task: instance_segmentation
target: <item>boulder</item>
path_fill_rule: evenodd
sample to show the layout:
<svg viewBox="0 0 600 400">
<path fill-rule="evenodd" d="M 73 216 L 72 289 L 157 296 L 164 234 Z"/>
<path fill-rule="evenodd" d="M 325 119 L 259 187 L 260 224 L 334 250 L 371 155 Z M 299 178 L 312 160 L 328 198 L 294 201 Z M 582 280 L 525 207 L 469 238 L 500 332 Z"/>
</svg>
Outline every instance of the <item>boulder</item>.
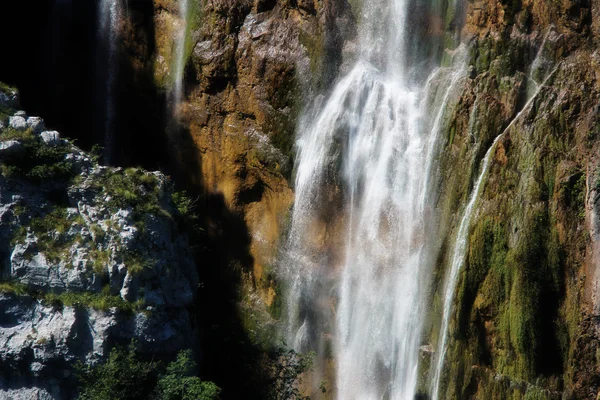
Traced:
<svg viewBox="0 0 600 400">
<path fill-rule="evenodd" d="M 11 91 L 5 92 L 0 90 L 0 106 L 7 107 L 16 107 L 18 104 L 18 96 L 16 92 L 17 91 Z"/>
<path fill-rule="evenodd" d="M 14 129 L 17 130 L 22 131 L 27 129 L 28 127 L 26 119 L 24 117 L 17 115 L 16 115 L 9 118 L 9 126 Z"/>
<path fill-rule="evenodd" d="M 45 125 L 43 119 L 39 117 L 30 117 L 28 118 L 27 119 L 27 123 L 28 127 L 32 129 L 34 133 L 38 134 L 45 130 Z"/>
<path fill-rule="evenodd" d="M 43 142 L 47 144 L 52 144 L 52 145 L 60 143 L 60 136 L 59 132 L 55 131 L 42 131 L 40 135 Z"/>
</svg>

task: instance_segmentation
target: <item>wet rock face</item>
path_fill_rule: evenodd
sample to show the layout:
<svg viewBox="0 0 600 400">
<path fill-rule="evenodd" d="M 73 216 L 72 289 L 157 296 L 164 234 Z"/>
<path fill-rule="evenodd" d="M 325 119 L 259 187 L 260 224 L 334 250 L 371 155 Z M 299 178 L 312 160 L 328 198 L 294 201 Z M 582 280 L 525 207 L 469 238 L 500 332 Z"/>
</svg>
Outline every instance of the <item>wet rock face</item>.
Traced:
<svg viewBox="0 0 600 400">
<path fill-rule="evenodd" d="M 461 206 L 468 197 L 482 158 L 494 138 L 503 134 L 492 154 L 489 171 L 470 227 L 469 247 L 460 276 L 449 334 L 455 337 L 448 348 L 447 381 L 444 391 L 446 398 L 572 398 L 595 399 L 600 391 L 598 361 L 595 356 L 598 346 L 598 285 L 597 190 L 594 177 L 597 172 L 598 126 L 597 100 L 600 95 L 596 42 L 598 36 L 590 30 L 589 5 L 534 1 L 517 2 L 469 1 L 462 35 L 470 40 L 469 75 L 457 105 L 448 118 L 441 164 L 442 186 L 438 207 L 442 215 L 440 228 L 448 238 L 461 214 Z M 453 174 L 458 170 L 471 172 L 459 177 Z M 443 270 L 448 260 L 440 260 L 438 267 Z"/>
<path fill-rule="evenodd" d="M 136 340 L 141 352 L 166 356 L 194 345 L 196 336 L 187 308 L 194 302 L 198 281 L 196 267 L 185 235 L 175 222 L 178 212 L 171 198 L 171 183 L 162 173 L 100 166 L 92 156 L 82 151 L 53 131 L 40 131 L 43 121 L 14 110 L 9 117 L 0 116 L 0 120 L 20 118 L 27 122 L 23 125 L 11 124 L 0 130 L 0 372 L 0 397 L 27 398 L 32 397 L 54 399 L 71 397 L 74 393 L 74 362 L 96 363 L 102 361 L 114 344 Z"/>
</svg>

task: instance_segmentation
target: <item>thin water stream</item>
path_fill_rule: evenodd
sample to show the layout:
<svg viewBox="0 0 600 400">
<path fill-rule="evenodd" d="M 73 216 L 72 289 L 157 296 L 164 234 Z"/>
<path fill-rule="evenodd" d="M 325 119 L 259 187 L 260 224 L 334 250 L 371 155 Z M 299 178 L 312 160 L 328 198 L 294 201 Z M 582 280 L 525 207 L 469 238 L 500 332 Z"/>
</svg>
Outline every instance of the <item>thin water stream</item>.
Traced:
<svg viewBox="0 0 600 400">
<path fill-rule="evenodd" d="M 179 0 L 178 5 L 181 22 L 176 32 L 174 62 L 174 85 L 173 94 L 174 110 L 177 110 L 177 108 L 182 99 L 183 93 L 183 81 L 186 59 L 185 55 L 186 51 L 186 42 L 190 21 L 189 0 Z"/>
<path fill-rule="evenodd" d="M 100 84 L 103 86 L 104 116 L 104 160 L 107 165 L 112 162 L 114 150 L 114 123 L 116 110 L 114 94 L 116 82 L 118 62 L 117 61 L 117 31 L 119 22 L 123 11 L 121 5 L 120 0 L 102 0 L 99 4 L 99 37 L 104 46 L 106 53 L 101 55 L 106 60 L 105 64 L 107 69 L 105 73 L 105 82 Z"/>
</svg>

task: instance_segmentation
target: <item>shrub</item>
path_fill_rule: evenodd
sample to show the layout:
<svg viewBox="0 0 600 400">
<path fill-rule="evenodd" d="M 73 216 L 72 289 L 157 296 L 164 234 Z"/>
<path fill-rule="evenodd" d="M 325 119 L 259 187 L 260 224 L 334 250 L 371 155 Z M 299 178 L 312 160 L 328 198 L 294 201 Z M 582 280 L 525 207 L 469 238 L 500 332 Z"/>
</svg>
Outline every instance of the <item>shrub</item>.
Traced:
<svg viewBox="0 0 600 400">
<path fill-rule="evenodd" d="M 204 382 L 194 374 L 196 366 L 192 359 L 191 351 L 187 350 L 179 353 L 177 359 L 168 365 L 166 373 L 160 377 L 157 386 L 157 398 L 161 400 L 210 400 L 218 398 L 221 389 L 211 382 Z"/>
<path fill-rule="evenodd" d="M 47 145 L 42 142 L 28 130 L 24 131 L 17 131 L 8 129 L 3 131 L 0 137 L 5 140 L 12 139 L 19 140 L 23 143 L 24 149 L 24 154 L 20 157 L 6 162 L 2 164 L 2 174 L 7 177 L 27 179 L 37 182 L 43 182 L 47 180 L 71 180 L 75 175 L 73 163 L 71 160 L 65 160 L 65 155 L 70 152 L 71 145 L 65 142 L 57 145 Z"/>
<path fill-rule="evenodd" d="M 148 399 L 152 393 L 153 377 L 159 364 L 153 361 L 140 361 L 136 355 L 134 342 L 127 349 L 119 348 L 112 348 L 107 361 L 103 364 L 93 367 L 79 365 L 79 378 L 81 387 L 79 400 Z"/>
<path fill-rule="evenodd" d="M 103 364 L 92 367 L 79 364 L 77 368 L 80 387 L 80 400 L 143 400 L 149 399 L 158 400 L 217 400 L 220 390 L 213 382 L 204 382 L 194 374 L 196 366 L 192 359 L 191 351 L 183 351 L 178 354 L 177 359 L 169 364 L 163 374 L 159 374 L 163 364 L 153 361 L 142 361 L 135 352 L 135 343 L 132 342 L 127 349 L 116 347 L 111 350 L 108 360 Z"/>
<path fill-rule="evenodd" d="M 178 192 L 174 192 L 171 196 L 173 203 L 183 218 L 185 218 L 193 221 L 197 219 L 197 215 L 194 213 L 195 205 L 195 201 L 191 199 L 185 191 Z"/>
</svg>

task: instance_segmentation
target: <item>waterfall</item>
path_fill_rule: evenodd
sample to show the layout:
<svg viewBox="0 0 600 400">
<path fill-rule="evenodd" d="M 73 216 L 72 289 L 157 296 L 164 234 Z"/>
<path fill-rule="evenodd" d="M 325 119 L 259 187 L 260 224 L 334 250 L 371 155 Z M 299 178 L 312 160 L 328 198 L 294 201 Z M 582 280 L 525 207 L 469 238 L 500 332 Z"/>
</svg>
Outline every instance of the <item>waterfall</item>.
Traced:
<svg viewBox="0 0 600 400">
<path fill-rule="evenodd" d="M 183 82 L 186 59 L 186 44 L 190 26 L 189 17 L 190 19 L 189 0 L 179 0 L 179 12 L 181 20 L 181 24 L 176 31 L 174 60 L 173 69 L 173 103 L 173 110 L 177 111 L 178 106 L 182 99 L 183 93 Z"/>
<path fill-rule="evenodd" d="M 521 110 L 519 111 L 504 130 L 497 136 L 483 158 L 480 172 L 473 189 L 468 203 L 463 214 L 452 252 L 450 270 L 446 279 L 444 294 L 442 321 L 440 332 L 441 339 L 438 341 L 436 355 L 434 374 L 431 383 L 430 393 L 433 400 L 439 399 L 440 383 L 442 377 L 448 342 L 448 331 L 451 313 L 460 270 L 463 264 L 468 244 L 468 238 L 469 228 L 477 200 L 482 189 L 484 180 L 487 175 L 497 142 L 504 136 L 525 111 L 527 111 L 549 79 L 553 76 L 558 67 L 557 65 L 540 85 L 535 85 L 535 90 Z"/>
<path fill-rule="evenodd" d="M 357 61 L 347 74 L 340 78 L 330 94 L 304 115 L 298 130 L 295 187 L 296 198 L 291 218 L 291 226 L 282 261 L 287 288 L 287 342 L 300 351 L 314 350 L 320 358 L 333 357 L 335 364 L 335 385 L 338 399 L 414 399 L 417 384 L 418 358 L 432 266 L 434 212 L 431 191 L 434 186 L 440 138 L 445 112 L 466 75 L 464 47 L 455 50 L 453 67 L 432 69 L 427 80 L 419 79 L 424 65 L 416 60 L 409 43 L 415 36 L 407 12 L 412 2 L 376 0 L 365 4 L 361 18 Z"/>
<path fill-rule="evenodd" d="M 121 7 L 120 0 L 102 0 L 99 4 L 99 35 L 101 43 L 105 46 L 105 54 L 100 55 L 101 59 L 105 60 L 106 64 L 105 81 L 101 86 L 101 90 L 104 103 L 104 145 L 105 149 L 104 158 L 104 162 L 109 165 L 112 161 L 114 148 L 114 121 L 116 109 L 114 102 L 115 98 L 114 94 L 116 82 L 117 69 L 118 65 L 117 54 L 118 49 L 117 44 L 117 33 L 118 27 L 121 17 Z"/>
</svg>

